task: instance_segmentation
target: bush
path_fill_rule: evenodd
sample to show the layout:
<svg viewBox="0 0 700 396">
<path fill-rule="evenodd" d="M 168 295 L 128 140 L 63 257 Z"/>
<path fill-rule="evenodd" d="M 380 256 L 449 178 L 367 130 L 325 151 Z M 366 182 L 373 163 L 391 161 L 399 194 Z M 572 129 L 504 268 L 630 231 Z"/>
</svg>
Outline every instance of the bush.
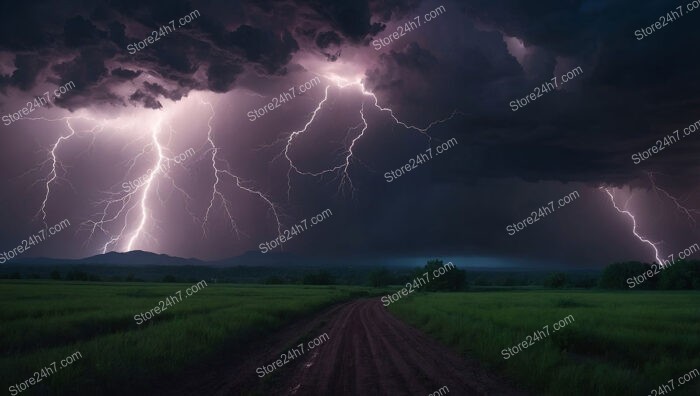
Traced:
<svg viewBox="0 0 700 396">
<path fill-rule="evenodd" d="M 264 284 L 275 285 L 283 284 L 285 283 L 284 279 L 281 278 L 273 275 L 268 277 L 264 280 Z"/>
<path fill-rule="evenodd" d="M 88 281 L 90 276 L 86 273 L 82 271 L 78 270 L 70 270 L 66 276 L 66 280 L 79 281 Z"/>
<path fill-rule="evenodd" d="M 162 282 L 169 283 L 175 283 L 177 280 L 175 276 L 171 275 L 167 275 L 163 277 Z"/>
<path fill-rule="evenodd" d="M 315 274 L 308 274 L 304 276 L 302 283 L 306 285 L 331 285 L 335 284 L 334 278 L 328 273 L 324 271 L 320 271 Z"/>
<path fill-rule="evenodd" d="M 435 259 L 430 261 L 421 269 L 417 269 L 414 273 L 414 279 L 422 278 L 425 279 L 424 274 L 428 272 L 430 282 L 420 288 L 421 290 L 428 291 L 458 291 L 466 289 L 466 271 L 451 266 L 449 267 L 445 267 L 446 272 L 438 277 L 433 276 L 433 272 L 445 266 L 444 265 L 442 260 Z"/>
<path fill-rule="evenodd" d="M 658 284 L 658 289 L 675 290 L 685 290 L 700 289 L 700 264 L 696 261 L 693 262 L 681 261 L 662 270 Z"/>
<path fill-rule="evenodd" d="M 391 284 L 391 276 L 388 270 L 382 267 L 382 268 L 369 272 L 369 282 L 372 287 L 382 287 Z"/>
<path fill-rule="evenodd" d="M 607 266 L 603 272 L 599 281 L 599 287 L 606 289 L 628 289 L 629 285 L 626 280 L 642 274 L 648 270 L 652 269 L 651 265 L 639 262 L 625 262 L 623 263 L 615 263 Z M 635 289 L 655 289 L 658 281 L 658 277 L 652 277 L 647 279 L 640 285 L 635 286 Z"/>
<path fill-rule="evenodd" d="M 569 282 L 568 278 L 567 278 L 566 274 L 560 272 L 556 272 L 549 275 L 544 281 L 544 286 L 551 288 L 564 288 Z"/>
</svg>

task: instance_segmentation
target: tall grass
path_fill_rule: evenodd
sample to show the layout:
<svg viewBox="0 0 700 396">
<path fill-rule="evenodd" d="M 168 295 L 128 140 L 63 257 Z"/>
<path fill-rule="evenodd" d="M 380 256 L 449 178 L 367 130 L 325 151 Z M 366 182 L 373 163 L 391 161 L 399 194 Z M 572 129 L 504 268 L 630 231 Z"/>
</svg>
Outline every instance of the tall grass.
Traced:
<svg viewBox="0 0 700 396">
<path fill-rule="evenodd" d="M 171 374 L 211 357 L 224 346 L 235 348 L 252 340 L 261 338 L 295 318 L 365 292 L 363 288 L 351 287 L 209 285 L 141 325 L 135 324 L 134 315 L 152 309 L 162 300 L 191 285 L 187 284 L 96 284 L 73 282 L 0 282 L 0 349 L 3 353 L 0 364 L 4 389 L 30 378 L 33 373 L 55 361 L 60 366 L 60 360 L 78 350 L 83 358 L 45 379 L 21 394 L 126 394 L 166 374 Z"/>
<path fill-rule="evenodd" d="M 700 292 L 651 292 L 627 293 L 584 291 L 513 291 L 496 293 L 422 293 L 391 305 L 389 309 L 399 317 L 430 334 L 459 352 L 478 358 L 534 394 L 560 395 L 649 395 L 651 390 L 696 368 L 700 369 Z M 519 343 L 548 324 L 551 335 L 505 360 L 500 351 Z M 681 386 L 676 382 L 675 396 L 700 394 L 700 378 Z M 576 320 L 558 332 L 553 331 L 552 324 L 572 314 Z"/>
</svg>

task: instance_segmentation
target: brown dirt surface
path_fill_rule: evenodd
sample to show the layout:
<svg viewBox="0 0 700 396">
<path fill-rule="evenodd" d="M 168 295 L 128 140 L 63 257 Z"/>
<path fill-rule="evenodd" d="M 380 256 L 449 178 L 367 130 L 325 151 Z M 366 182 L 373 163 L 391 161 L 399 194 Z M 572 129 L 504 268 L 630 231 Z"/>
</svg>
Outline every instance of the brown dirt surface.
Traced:
<svg viewBox="0 0 700 396">
<path fill-rule="evenodd" d="M 428 395 L 446 386 L 450 391 L 445 395 L 527 395 L 471 359 L 461 357 L 416 329 L 395 318 L 377 299 L 361 299 L 331 307 L 312 318 L 290 325 L 266 341 L 265 345 L 252 345 L 248 348 L 182 375 L 179 379 L 164 384 L 154 394 L 185 395 L 278 395 L 282 396 L 369 395 L 375 396 Z M 280 355 L 325 333 L 330 337 L 314 349 L 305 348 L 305 353 L 260 379 L 255 369 L 280 359 Z"/>
</svg>

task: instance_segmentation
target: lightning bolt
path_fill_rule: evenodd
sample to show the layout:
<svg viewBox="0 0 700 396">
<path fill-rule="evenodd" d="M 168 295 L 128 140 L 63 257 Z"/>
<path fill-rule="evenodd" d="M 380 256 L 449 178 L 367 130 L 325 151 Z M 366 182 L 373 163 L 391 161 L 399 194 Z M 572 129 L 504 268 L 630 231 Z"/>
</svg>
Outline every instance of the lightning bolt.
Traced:
<svg viewBox="0 0 700 396">
<path fill-rule="evenodd" d="M 365 100 L 362 101 L 359 113 L 362 122 L 360 123 L 363 127 L 359 133 L 343 151 L 343 158 L 339 164 L 319 171 L 311 171 L 300 169 L 290 155 L 290 150 L 296 138 L 306 133 L 329 98 L 329 91 L 332 86 L 341 90 L 351 87 L 359 90 L 363 96 L 369 98 L 373 107 L 381 113 L 387 113 L 395 123 L 406 129 L 415 131 L 426 136 L 430 144 L 432 138 L 427 132 L 435 126 L 447 122 L 462 112 L 454 110 L 448 117 L 431 122 L 425 127 L 410 125 L 397 118 L 392 109 L 381 106 L 376 95 L 372 92 L 367 90 L 361 80 L 351 81 L 332 75 L 334 76 L 322 76 L 333 83 L 326 86 L 323 97 L 312 112 L 310 118 L 301 129 L 290 132 L 287 136 L 277 140 L 267 147 L 273 146 L 281 142 L 285 142 L 284 150 L 274 158 L 273 162 L 284 155 L 289 166 L 287 177 L 288 187 L 287 191 L 288 199 L 291 194 L 292 184 L 291 179 L 292 173 L 305 176 L 320 177 L 329 174 L 336 174 L 336 179 L 340 178 L 338 193 L 347 185 L 351 190 L 354 196 L 355 190 L 350 174 L 349 168 L 353 161 L 358 161 L 355 157 L 354 150 L 368 128 L 368 124 L 365 112 Z M 359 128 L 359 125 L 347 131 Z"/>
<path fill-rule="evenodd" d="M 673 202 L 677 209 L 684 214 L 693 225 L 696 225 L 696 218 L 692 214 L 700 214 L 700 212 L 696 209 L 690 209 L 681 204 L 677 198 L 676 198 L 664 189 L 661 188 L 656 184 L 653 172 L 647 172 L 648 176 L 653 189 L 658 194 L 659 192 L 666 196 L 671 202 Z"/>
<path fill-rule="evenodd" d="M 47 159 L 18 176 L 19 178 L 35 173 L 40 173 L 48 165 L 50 169 L 47 175 L 36 180 L 31 187 L 43 182 L 43 197 L 36 214 L 34 218 L 40 218 L 45 227 L 47 227 L 47 208 L 52 192 L 52 185 L 57 185 L 59 181 L 68 184 L 75 192 L 75 189 L 69 179 L 66 178 L 68 171 L 68 167 L 60 160 L 58 152 L 65 143 L 84 132 L 92 134 L 92 140 L 88 149 L 92 147 L 95 138 L 95 134 L 101 130 L 105 125 L 99 124 L 87 131 L 77 131 L 70 122 L 76 120 L 85 120 L 94 121 L 93 118 L 82 116 L 72 116 L 68 117 L 55 118 L 35 117 L 26 117 L 21 119 L 21 121 L 65 122 L 67 129 L 67 134 L 59 136 L 55 142 L 46 151 Z"/>
<path fill-rule="evenodd" d="M 633 227 L 632 231 L 634 235 L 637 239 L 651 247 L 653 249 L 656 261 L 660 265 L 664 266 L 664 261 L 660 258 L 660 254 L 656 244 L 652 242 L 637 232 L 637 224 L 635 216 L 630 212 L 626 209 L 627 203 L 625 205 L 625 209 L 619 208 L 615 202 L 614 194 L 608 188 L 600 187 L 600 189 L 606 192 L 610 199 L 612 203 L 614 208 L 620 213 L 624 214 L 629 217 L 632 221 Z"/>
<path fill-rule="evenodd" d="M 282 224 L 278 213 L 279 207 L 273 203 L 271 199 L 260 191 L 247 185 L 249 183 L 233 173 L 230 169 L 228 162 L 218 156 L 219 150 L 214 141 L 211 123 L 215 116 L 214 108 L 211 103 L 203 101 L 202 103 L 208 106 L 211 112 L 208 121 L 207 143 L 211 154 L 211 167 L 214 178 L 214 182 L 211 189 L 212 193 L 210 201 L 205 213 L 202 225 L 203 236 L 206 236 L 206 225 L 209 219 L 210 213 L 214 206 L 217 199 L 221 200 L 222 205 L 227 214 L 229 221 L 234 232 L 238 235 L 240 232 L 232 215 L 230 209 L 230 202 L 219 189 L 219 185 L 225 176 L 231 179 L 235 182 L 236 187 L 248 193 L 256 196 L 266 203 L 273 216 L 277 226 L 278 235 L 282 235 Z M 219 164 L 226 167 L 219 167 Z"/>
<path fill-rule="evenodd" d="M 132 235 L 126 247 L 126 251 L 131 251 L 135 242 L 143 231 L 143 229 L 149 216 L 148 205 L 146 202 L 155 179 L 156 175 L 162 172 L 162 165 L 164 160 L 166 159 L 163 153 L 163 148 L 160 144 L 158 137 L 161 128 L 162 120 L 162 116 L 159 116 L 151 131 L 152 143 L 156 148 L 158 157 L 153 171 L 151 171 L 147 180 L 144 185 L 144 190 L 141 197 L 140 208 L 141 206 L 141 217 L 138 226 Z"/>
<path fill-rule="evenodd" d="M 164 116 L 162 111 L 157 113 L 155 120 L 150 127 L 149 141 L 135 157 L 126 162 L 127 168 L 125 175 L 128 176 L 137 164 L 139 159 L 144 156 L 155 147 L 157 155 L 156 162 L 147 172 L 148 176 L 146 180 L 135 188 L 127 191 L 112 192 L 114 191 L 102 192 L 109 197 L 95 202 L 95 206 L 102 208 L 96 214 L 81 224 L 82 229 L 89 229 L 89 236 L 85 242 L 85 246 L 94 238 L 97 231 L 101 232 L 108 238 L 99 251 L 104 254 L 113 249 L 118 251 L 117 244 L 125 239 L 124 251 L 131 251 L 143 236 L 155 242 L 155 238 L 146 231 L 149 220 L 155 220 L 149 208 L 148 199 L 156 189 L 160 177 L 168 177 L 163 167 L 164 162 L 169 161 L 165 154 L 166 149 L 159 140 Z M 99 121 L 98 127 L 101 131 L 108 125 L 117 130 L 130 129 L 134 127 L 135 121 L 124 122 L 121 118 L 110 120 L 104 119 Z M 133 230 L 128 231 L 133 210 L 140 211 L 140 215 Z M 110 224 L 123 222 L 116 233 L 110 231 Z"/>
<path fill-rule="evenodd" d="M 43 200 L 41 203 L 39 211 L 37 212 L 37 216 L 41 215 L 41 219 L 45 228 L 48 227 L 46 220 L 47 216 L 46 209 L 47 203 L 51 194 L 51 184 L 55 182 L 58 177 L 57 169 L 60 165 L 64 175 L 67 173 L 65 166 L 57 158 L 57 152 L 62 142 L 66 141 L 73 137 L 76 133 L 70 123 L 70 119 L 66 119 L 66 124 L 70 132 L 64 136 L 60 136 L 56 142 L 54 143 L 49 151 L 50 159 L 46 160 L 51 162 L 51 170 L 45 180 L 45 192 Z M 62 179 L 67 181 L 70 183 L 67 179 Z"/>
<path fill-rule="evenodd" d="M 236 235 L 241 233 L 235 221 L 232 210 L 233 202 L 225 197 L 221 187 L 230 180 L 236 188 L 261 200 L 268 208 L 274 219 L 278 233 L 282 234 L 282 223 L 280 219 L 280 209 L 268 196 L 245 180 L 232 172 L 227 161 L 220 157 L 220 148 L 215 144 L 212 123 L 215 116 L 214 107 L 209 103 L 201 100 L 210 110 L 203 152 L 211 161 L 211 168 L 214 179 L 211 198 L 201 220 L 189 209 L 193 198 L 169 173 L 169 145 L 175 131 L 168 123 L 170 138 L 163 136 L 166 129 L 166 110 L 154 110 L 155 119 L 130 117 L 128 123 L 121 119 L 99 119 L 83 116 L 73 116 L 54 119 L 44 118 L 23 118 L 28 121 L 65 122 L 67 129 L 46 149 L 47 159 L 20 176 L 40 172 L 48 172 L 33 184 L 43 183 L 42 200 L 36 215 L 46 226 L 47 210 L 55 186 L 60 181 L 70 182 L 67 178 L 67 168 L 60 159 L 60 151 L 70 140 L 86 132 L 93 134 L 91 148 L 96 134 L 109 127 L 119 130 L 133 128 L 135 124 L 145 122 L 149 132 L 147 138 L 141 137 L 128 144 L 139 143 L 144 146 L 133 158 L 123 163 L 126 169 L 125 176 L 129 176 L 143 158 L 152 152 L 156 154 L 141 183 L 129 189 L 101 191 L 106 197 L 95 202 L 97 212 L 81 224 L 81 230 L 86 230 L 89 235 L 85 242 L 86 246 L 101 233 L 106 240 L 100 243 L 100 253 L 106 253 L 112 250 L 129 251 L 144 245 L 148 241 L 157 244 L 157 240 L 148 230 L 160 229 L 152 206 L 154 198 L 158 198 L 162 206 L 166 204 L 159 189 L 162 181 L 167 181 L 184 197 L 187 211 L 195 224 L 200 224 L 205 238 L 208 223 L 215 209 L 216 204 L 219 199 Z M 77 129 L 73 124 L 77 119 L 94 123 L 93 127 L 85 131 Z"/>
</svg>

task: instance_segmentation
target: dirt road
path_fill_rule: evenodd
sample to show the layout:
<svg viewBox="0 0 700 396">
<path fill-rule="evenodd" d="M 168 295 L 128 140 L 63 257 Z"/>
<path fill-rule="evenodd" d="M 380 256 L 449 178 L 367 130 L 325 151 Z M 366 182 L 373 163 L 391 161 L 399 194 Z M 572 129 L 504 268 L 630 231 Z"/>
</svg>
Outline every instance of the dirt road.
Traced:
<svg viewBox="0 0 700 396">
<path fill-rule="evenodd" d="M 296 364 L 288 378 L 275 394 L 300 396 L 335 395 L 428 395 L 445 386 L 449 387 L 450 395 L 521 395 L 473 362 L 466 361 L 430 339 L 415 329 L 398 320 L 383 307 L 378 299 L 353 301 L 340 309 L 324 331 L 329 335 L 329 340 L 304 355 L 303 364 Z"/>
<path fill-rule="evenodd" d="M 189 373 L 183 373 L 179 380 L 171 381 L 151 394 L 186 395 L 230 395 L 341 396 L 368 395 L 372 396 L 429 395 L 446 386 L 449 390 L 448 395 L 525 395 L 482 367 L 475 361 L 461 357 L 391 315 L 378 299 L 362 299 L 329 308 L 315 317 L 289 326 L 261 345 L 251 345 L 248 350 L 242 351 Z M 314 338 L 325 333 L 329 336 L 327 340 L 262 379 L 256 375 L 256 369 L 277 360 L 305 335 Z"/>
</svg>

